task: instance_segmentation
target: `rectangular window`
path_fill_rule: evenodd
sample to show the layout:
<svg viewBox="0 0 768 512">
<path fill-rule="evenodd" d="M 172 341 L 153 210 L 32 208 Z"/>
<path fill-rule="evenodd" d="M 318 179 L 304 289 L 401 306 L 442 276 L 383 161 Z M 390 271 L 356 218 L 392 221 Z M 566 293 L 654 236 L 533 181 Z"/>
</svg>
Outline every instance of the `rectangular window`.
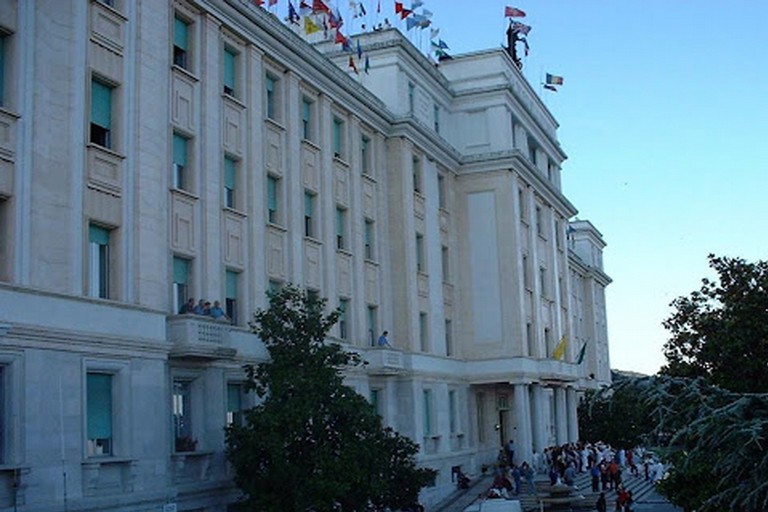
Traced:
<svg viewBox="0 0 768 512">
<path fill-rule="evenodd" d="M 526 325 L 526 340 L 528 351 L 528 357 L 534 357 L 536 356 L 534 335 L 533 330 L 533 325 L 529 321 Z"/>
<path fill-rule="evenodd" d="M 188 151 L 188 139 L 174 132 L 173 137 L 173 188 L 184 190 L 189 190 L 189 185 L 187 175 Z"/>
<path fill-rule="evenodd" d="M 415 112 L 415 84 L 409 81 L 408 86 L 408 100 L 409 112 L 414 115 Z"/>
<path fill-rule="evenodd" d="M 277 81 L 272 75 L 267 75 L 265 79 L 266 97 L 266 115 L 268 119 L 276 120 L 276 93 Z"/>
<path fill-rule="evenodd" d="M 238 325 L 238 287 L 239 273 L 232 271 L 226 271 L 225 276 L 226 286 L 225 309 L 225 313 L 233 325 Z"/>
<path fill-rule="evenodd" d="M 302 108 L 301 112 L 302 118 L 302 138 L 305 140 L 311 140 L 312 136 L 312 120 L 313 102 L 305 96 L 302 100 Z"/>
<path fill-rule="evenodd" d="M 225 47 L 223 58 L 224 71 L 223 82 L 223 90 L 224 94 L 234 97 L 236 97 L 237 58 L 237 52 L 233 49 L 229 47 Z"/>
<path fill-rule="evenodd" d="M 232 209 L 236 208 L 236 192 L 237 170 L 237 164 L 235 160 L 229 157 L 225 157 L 224 162 L 224 184 L 225 206 Z"/>
<path fill-rule="evenodd" d="M 540 287 L 539 291 L 542 297 L 548 297 L 548 295 L 546 269 L 545 267 L 539 267 L 539 287 Z"/>
<path fill-rule="evenodd" d="M 427 436 L 433 434 L 433 415 L 432 392 L 431 390 L 423 390 L 423 415 L 424 435 Z"/>
<path fill-rule="evenodd" d="M 307 237 L 314 237 L 315 233 L 314 224 L 314 208 L 315 210 L 314 201 L 314 195 L 310 193 L 305 191 L 304 198 L 304 204 L 305 208 L 304 217 L 304 235 Z"/>
<path fill-rule="evenodd" d="M 173 58 L 173 63 L 178 67 L 189 70 L 188 53 L 189 55 L 189 30 L 190 24 L 177 14 L 174 17 L 174 35 Z"/>
<path fill-rule="evenodd" d="M 420 348 L 422 352 L 429 352 L 428 324 L 427 319 L 427 314 L 423 312 L 419 312 L 419 332 Z"/>
<path fill-rule="evenodd" d="M 268 199 L 267 203 L 268 209 L 268 223 L 279 224 L 278 203 L 279 199 L 278 195 L 279 191 L 279 178 L 269 175 L 267 177 L 267 191 Z"/>
<path fill-rule="evenodd" d="M 336 211 L 336 241 L 337 249 L 342 250 L 347 249 L 346 245 L 346 210 L 337 206 Z"/>
<path fill-rule="evenodd" d="M 540 206 L 536 206 L 536 211 L 535 209 L 536 217 L 535 219 L 536 223 L 537 235 L 544 237 L 545 235 L 544 217 L 542 208 Z"/>
<path fill-rule="evenodd" d="M 453 340 L 452 324 L 452 320 L 446 318 L 445 323 L 445 334 L 446 352 L 446 356 L 450 357 L 454 355 Z"/>
<path fill-rule="evenodd" d="M 371 140 L 366 136 L 362 136 L 361 141 L 361 162 L 362 170 L 363 174 L 370 174 L 371 168 L 371 150 L 370 146 Z"/>
<path fill-rule="evenodd" d="M 421 160 L 417 157 L 413 157 L 412 160 L 413 184 L 413 188 L 414 192 L 421 193 L 423 189 L 422 186 L 422 177 Z"/>
<path fill-rule="evenodd" d="M 112 375 L 104 373 L 87 373 L 86 388 L 87 432 L 87 448 L 88 456 L 113 455 L 113 439 L 112 416 L 113 412 Z"/>
<path fill-rule="evenodd" d="M 173 311 L 181 314 L 181 309 L 187 302 L 189 298 L 189 268 L 190 264 L 189 260 L 175 257 L 173 259 Z"/>
<path fill-rule="evenodd" d="M 424 237 L 420 234 L 416 234 L 415 240 L 416 250 L 416 263 L 418 272 L 426 272 L 426 264 L 424 248 Z"/>
<path fill-rule="evenodd" d="M 94 78 L 91 82 L 91 109 L 90 132 L 90 142 L 106 148 L 112 148 L 113 137 L 112 136 L 112 117 L 113 87 L 102 82 Z"/>
<path fill-rule="evenodd" d="M 372 407 L 376 414 L 381 415 L 380 406 L 381 408 L 381 402 L 380 398 L 381 390 L 377 389 L 370 389 L 370 402 Z"/>
<path fill-rule="evenodd" d="M 187 380 L 173 380 L 172 408 L 175 444 L 175 452 L 184 452 L 195 451 L 196 447 L 197 441 L 193 436 L 192 423 L 193 418 L 192 413 L 191 401 L 192 397 L 192 382 Z"/>
<path fill-rule="evenodd" d="M 532 289 L 532 285 L 530 272 L 530 268 L 527 255 L 522 255 L 522 264 L 523 282 L 526 289 L 530 290 Z"/>
<path fill-rule="evenodd" d="M 89 296 L 96 298 L 110 298 L 110 231 L 101 227 L 91 224 L 89 230 Z"/>
<path fill-rule="evenodd" d="M 339 308 L 341 313 L 339 317 L 339 335 L 340 339 L 345 340 L 349 340 L 349 315 L 348 311 L 349 307 L 349 300 L 344 298 L 339 298 Z"/>
<path fill-rule="evenodd" d="M 375 237 L 374 221 L 365 218 L 364 223 L 364 248 L 365 258 L 369 260 L 375 260 L 374 253 L 375 247 L 374 243 Z"/>
<path fill-rule="evenodd" d="M 444 175 L 438 173 L 438 204 L 440 208 L 447 208 L 446 193 L 446 179 Z"/>
<path fill-rule="evenodd" d="M 435 132 L 438 133 L 440 132 L 440 109 L 439 107 L 436 103 L 433 107 L 433 124 Z"/>
<path fill-rule="evenodd" d="M 529 153 L 529 159 L 531 164 L 535 167 L 536 165 L 536 150 L 537 148 L 532 138 L 529 137 L 527 141 Z"/>
<path fill-rule="evenodd" d="M 0 107 L 5 106 L 7 102 L 5 98 L 5 80 L 6 74 L 5 70 L 7 41 L 8 37 L 6 35 L 0 34 Z"/>
<path fill-rule="evenodd" d="M 442 275 L 443 282 L 450 282 L 449 263 L 449 254 L 447 246 L 442 246 L 441 251 Z"/>
<path fill-rule="evenodd" d="M 456 391 L 451 389 L 448 394 L 449 416 L 449 425 L 450 433 L 457 433 L 457 414 Z"/>
<path fill-rule="evenodd" d="M 227 383 L 227 409 L 226 424 L 229 426 L 242 426 L 244 423 L 243 410 L 244 412 L 243 402 L 244 388 L 242 384 L 238 383 Z"/>
<path fill-rule="evenodd" d="M 483 393 L 477 393 L 476 398 L 476 412 L 477 422 L 478 442 L 483 443 L 486 437 L 484 428 L 485 412 L 485 407 L 484 403 L 485 397 Z"/>
<path fill-rule="evenodd" d="M 528 211 L 527 204 L 524 191 L 522 188 L 518 188 L 518 197 L 519 209 L 521 221 L 528 223 Z"/>
<path fill-rule="evenodd" d="M 344 121 L 338 118 L 333 118 L 333 129 L 332 136 L 334 156 L 338 158 L 341 158 L 343 154 L 344 130 Z"/>
<path fill-rule="evenodd" d="M 377 340 L 376 335 L 378 330 L 377 327 L 377 306 L 367 305 L 366 325 L 367 335 L 370 347 L 376 346 L 376 342 Z"/>
</svg>

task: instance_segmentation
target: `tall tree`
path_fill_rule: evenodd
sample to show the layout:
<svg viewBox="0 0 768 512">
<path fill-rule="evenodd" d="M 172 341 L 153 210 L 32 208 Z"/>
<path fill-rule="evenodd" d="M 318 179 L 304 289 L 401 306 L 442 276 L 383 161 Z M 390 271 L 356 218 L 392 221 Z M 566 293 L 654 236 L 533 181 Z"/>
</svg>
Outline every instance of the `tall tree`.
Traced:
<svg viewBox="0 0 768 512">
<path fill-rule="evenodd" d="M 701 288 L 688 296 L 676 299 L 671 304 L 676 310 L 663 324 L 672 336 L 663 348 L 668 363 L 661 370 L 661 374 L 683 377 L 703 377 L 714 384 L 734 392 L 768 392 L 768 262 L 762 261 L 751 263 L 739 258 L 717 257 L 709 254 L 709 266 L 717 273 L 717 280 L 703 279 Z"/>
<path fill-rule="evenodd" d="M 278 292 L 270 294 L 270 308 L 255 312 L 252 328 L 268 348 L 270 359 L 255 366 L 246 366 L 249 387 L 265 400 L 246 414 L 246 425 L 227 428 L 227 455 L 235 470 L 235 481 L 246 497 L 245 509 L 269 512 L 344 511 L 362 511 L 374 507 L 406 508 L 415 503 L 421 489 L 435 477 L 435 470 L 417 467 L 415 460 L 418 445 L 383 425 L 381 419 L 365 399 L 343 383 L 342 370 L 360 362 L 357 356 L 344 350 L 339 344 L 327 342 L 327 334 L 339 318 L 340 310 L 324 315 L 326 301 L 293 286 L 285 286 Z"/>
</svg>

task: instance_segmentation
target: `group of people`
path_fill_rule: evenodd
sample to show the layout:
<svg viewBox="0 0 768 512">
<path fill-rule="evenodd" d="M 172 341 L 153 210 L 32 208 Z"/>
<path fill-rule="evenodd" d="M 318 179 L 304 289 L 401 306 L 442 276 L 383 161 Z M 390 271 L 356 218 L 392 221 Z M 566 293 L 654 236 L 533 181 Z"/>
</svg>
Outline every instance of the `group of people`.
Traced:
<svg viewBox="0 0 768 512">
<path fill-rule="evenodd" d="M 616 449 L 605 443 L 574 443 L 546 448 L 541 455 L 534 450 L 531 465 L 526 461 L 519 465 L 515 464 L 515 442 L 511 440 L 499 450 L 493 483 L 486 497 L 491 498 L 507 498 L 520 494 L 522 481 L 526 481 L 529 493 L 536 494 L 535 477 L 536 473 L 548 473 L 550 485 L 563 485 L 574 486 L 577 473 L 586 473 L 590 474 L 592 492 L 600 494 L 595 505 L 598 512 L 607 512 L 608 505 L 606 495 L 608 491 L 615 491 L 615 512 L 631 512 L 634 501 L 632 491 L 625 488 L 622 478 L 622 471 L 627 470 L 634 476 L 639 478 L 643 469 L 645 480 L 659 481 L 663 476 L 664 466 L 650 453 L 646 452 L 641 448 L 626 450 L 622 448 Z"/>
<path fill-rule="evenodd" d="M 230 322 L 229 318 L 221 307 L 219 300 L 215 300 L 212 306 L 210 301 L 206 301 L 201 298 L 196 305 L 194 298 L 189 298 L 187 302 L 179 309 L 179 314 L 189 314 L 207 316 L 218 320 Z"/>
</svg>

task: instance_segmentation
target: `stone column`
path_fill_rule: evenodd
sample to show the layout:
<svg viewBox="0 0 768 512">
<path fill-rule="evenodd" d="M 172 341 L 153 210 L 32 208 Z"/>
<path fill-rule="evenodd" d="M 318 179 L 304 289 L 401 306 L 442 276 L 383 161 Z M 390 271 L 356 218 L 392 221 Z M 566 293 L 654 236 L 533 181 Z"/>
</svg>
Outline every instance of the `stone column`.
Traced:
<svg viewBox="0 0 768 512">
<path fill-rule="evenodd" d="M 567 425 L 568 442 L 575 442 L 579 440 L 578 417 L 577 412 L 578 400 L 575 388 L 570 387 L 566 389 Z"/>
<path fill-rule="evenodd" d="M 528 389 L 528 385 L 524 384 L 514 384 L 514 397 L 516 421 L 516 430 L 513 436 L 516 445 L 515 452 L 515 463 L 519 465 L 524 461 L 531 463 L 532 445 L 530 407 Z"/>
<path fill-rule="evenodd" d="M 531 385 L 531 406 L 532 432 L 533 448 L 539 453 L 543 453 L 544 448 L 549 444 L 547 442 L 548 438 L 547 409 L 549 405 L 545 399 L 543 388 L 538 384 Z"/>
<path fill-rule="evenodd" d="M 568 431 L 567 425 L 568 419 L 566 404 L 566 396 L 565 389 L 559 386 L 554 388 L 555 412 L 555 420 L 556 443 L 560 445 L 567 443 Z"/>
</svg>

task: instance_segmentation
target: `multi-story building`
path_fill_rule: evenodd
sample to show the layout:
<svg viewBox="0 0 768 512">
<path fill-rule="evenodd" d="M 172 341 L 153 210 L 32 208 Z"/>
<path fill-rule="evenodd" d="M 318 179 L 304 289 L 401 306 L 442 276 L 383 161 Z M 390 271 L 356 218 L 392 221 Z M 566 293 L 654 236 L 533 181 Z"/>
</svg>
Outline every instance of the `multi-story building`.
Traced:
<svg viewBox="0 0 768 512">
<path fill-rule="evenodd" d="M 609 382 L 604 287 L 611 281 L 602 270 L 602 235 L 587 221 L 568 222 L 578 212 L 561 191 L 560 166 L 566 157 L 556 137 L 557 123 L 502 48 L 468 54 L 434 65 L 394 29 L 357 35 L 370 63 L 367 72 L 348 69 L 349 55 L 330 43 L 309 44 L 276 17 L 242 0 L 0 0 L 0 510 L 61 511 L 223 510 L 237 496 L 224 455 L 224 429 L 255 399 L 243 391 L 242 364 L 262 361 L 267 353 L 248 327 L 251 312 L 266 305 L 265 292 L 290 281 L 315 291 L 345 311 L 332 338 L 362 355 L 369 364 L 347 375 L 349 384 L 369 398 L 386 423 L 420 443 L 420 463 L 440 470 L 436 482 L 421 495 L 431 505 L 453 490 L 453 467 L 471 473 L 495 459 L 500 444 L 513 437 L 521 460 L 551 444 L 577 440 L 576 404 L 580 391 Z M 232 324 L 177 312 L 189 298 L 220 300 Z M 376 338 L 387 329 L 393 348 L 376 347 Z"/>
</svg>

